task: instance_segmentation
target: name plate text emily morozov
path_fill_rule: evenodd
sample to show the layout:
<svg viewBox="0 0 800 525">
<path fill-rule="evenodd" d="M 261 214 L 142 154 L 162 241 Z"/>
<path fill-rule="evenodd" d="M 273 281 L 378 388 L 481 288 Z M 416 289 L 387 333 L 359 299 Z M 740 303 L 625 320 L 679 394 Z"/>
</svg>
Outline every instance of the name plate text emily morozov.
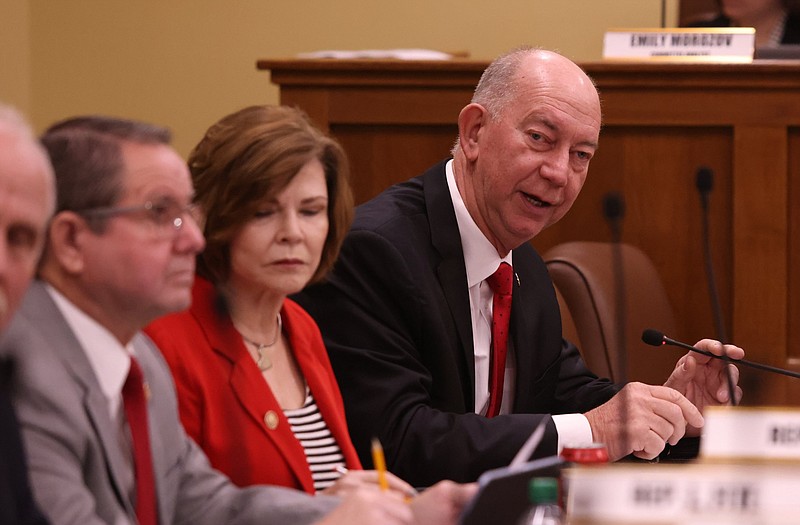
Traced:
<svg viewBox="0 0 800 525">
<path fill-rule="evenodd" d="M 755 32 L 753 28 L 674 28 L 672 29 L 637 29 L 613 30 L 606 32 L 604 40 L 603 58 L 607 60 L 731 62 L 742 63 L 752 61 L 755 47 Z"/>
</svg>

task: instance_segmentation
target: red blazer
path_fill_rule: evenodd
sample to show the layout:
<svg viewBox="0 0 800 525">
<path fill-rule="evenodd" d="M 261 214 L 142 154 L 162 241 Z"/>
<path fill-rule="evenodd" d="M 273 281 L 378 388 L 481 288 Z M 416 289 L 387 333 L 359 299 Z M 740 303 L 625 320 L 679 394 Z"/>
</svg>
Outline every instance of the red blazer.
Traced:
<svg viewBox="0 0 800 525">
<path fill-rule="evenodd" d="M 228 316 L 215 309 L 216 293 L 209 281 L 196 277 L 192 305 L 188 311 L 159 318 L 144 330 L 160 348 L 172 372 L 176 384 L 181 420 L 187 432 L 204 450 L 213 466 L 228 475 L 236 485 L 267 484 L 285 486 L 314 493 L 313 482 L 302 446 L 294 436 L 283 412 Z M 348 468 L 362 468 L 347 431 L 342 398 L 317 325 L 299 305 L 287 298 L 282 309 L 283 327 L 288 336 L 295 357 L 324 419 L 342 451 Z"/>
</svg>

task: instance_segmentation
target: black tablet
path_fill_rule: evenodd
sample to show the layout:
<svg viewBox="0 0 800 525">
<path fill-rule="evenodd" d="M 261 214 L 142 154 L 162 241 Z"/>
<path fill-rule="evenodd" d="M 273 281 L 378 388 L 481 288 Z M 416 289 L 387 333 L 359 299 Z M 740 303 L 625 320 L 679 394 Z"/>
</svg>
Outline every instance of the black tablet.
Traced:
<svg viewBox="0 0 800 525">
<path fill-rule="evenodd" d="M 478 480 L 479 489 L 476 495 L 465 508 L 460 518 L 460 525 L 515 525 L 528 507 L 528 485 L 531 478 L 536 477 L 559 477 L 563 463 L 562 459 L 558 456 L 552 456 L 527 462 L 515 467 L 504 467 L 490 470 L 483 473 Z"/>
</svg>

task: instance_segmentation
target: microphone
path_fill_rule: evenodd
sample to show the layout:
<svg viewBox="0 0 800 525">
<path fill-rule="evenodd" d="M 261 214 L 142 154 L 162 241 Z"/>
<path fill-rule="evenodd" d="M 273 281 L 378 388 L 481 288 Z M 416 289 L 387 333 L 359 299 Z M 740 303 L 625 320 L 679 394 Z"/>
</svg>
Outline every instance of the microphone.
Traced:
<svg viewBox="0 0 800 525">
<path fill-rule="evenodd" d="M 625 210 L 624 202 L 621 193 L 611 191 L 605 194 L 603 198 L 603 212 L 611 232 L 612 267 L 614 279 L 613 285 L 615 316 L 614 335 L 617 343 L 616 354 L 616 363 L 608 363 L 616 366 L 616 374 L 612 366 L 612 376 L 616 383 L 626 383 L 628 378 L 627 369 L 626 314 L 624 271 L 624 264 L 621 244 L 622 228 L 622 220 Z M 630 442 L 630 437 L 628 425 L 629 416 L 627 404 L 622 402 L 620 409 L 620 418 L 622 422 L 622 438 L 627 447 Z"/>
<path fill-rule="evenodd" d="M 603 212 L 611 230 L 614 283 L 615 311 L 615 334 L 618 347 L 616 354 L 617 360 L 616 364 L 617 372 L 615 379 L 619 384 L 627 381 L 627 369 L 626 320 L 625 286 L 624 279 L 624 265 L 621 244 L 621 225 L 625 210 L 625 205 L 621 194 L 617 192 L 608 192 L 603 199 Z"/>
<path fill-rule="evenodd" d="M 713 171 L 709 168 L 704 166 L 699 168 L 698 169 L 696 175 L 696 186 L 701 198 L 701 205 L 704 210 L 708 209 L 709 199 L 709 194 L 713 187 Z"/>
<path fill-rule="evenodd" d="M 614 242 L 619 242 L 621 239 L 621 221 L 625 212 L 625 206 L 624 201 L 620 193 L 616 192 L 608 192 L 603 199 L 603 213 L 609 224 Z"/>
<path fill-rule="evenodd" d="M 710 236 L 709 215 L 709 196 L 713 186 L 713 171 L 707 167 L 701 167 L 697 169 L 696 178 L 696 186 L 699 193 L 702 213 L 702 238 L 705 268 L 707 277 L 708 291 L 711 303 L 712 311 L 714 318 L 717 339 L 724 343 L 727 339 L 722 310 L 720 303 L 712 259 Z"/>
<path fill-rule="evenodd" d="M 658 331 L 653 329 L 645 329 L 642 334 L 642 341 L 649 345 L 654 346 L 670 345 L 680 347 L 703 355 L 735 364 L 780 374 L 796 378 L 800 378 L 800 373 L 764 364 L 743 359 L 735 359 L 725 355 L 720 356 L 693 346 L 670 338 Z"/>
<path fill-rule="evenodd" d="M 723 353 L 721 357 L 717 355 L 684 343 L 671 339 L 662 333 L 652 329 L 646 329 L 642 334 L 642 340 L 647 344 L 653 346 L 659 346 L 667 344 L 684 348 L 714 358 L 721 359 L 729 363 L 733 361 L 727 354 L 723 348 Z M 725 366 L 726 379 L 731 406 L 735 406 L 738 404 L 735 397 L 735 386 L 730 367 Z M 744 360 L 737 360 L 737 362 L 744 362 Z"/>
</svg>

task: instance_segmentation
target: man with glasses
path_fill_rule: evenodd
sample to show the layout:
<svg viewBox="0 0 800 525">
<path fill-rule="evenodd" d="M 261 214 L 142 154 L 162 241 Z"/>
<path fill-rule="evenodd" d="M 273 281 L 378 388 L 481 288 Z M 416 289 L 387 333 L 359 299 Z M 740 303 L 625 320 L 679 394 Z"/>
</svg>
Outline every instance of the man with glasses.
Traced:
<svg viewBox="0 0 800 525">
<path fill-rule="evenodd" d="M 31 481 L 37 501 L 53 523 L 60 524 L 276 523 L 291 524 L 409 523 L 415 518 L 438 517 L 457 507 L 470 492 L 452 483 L 441 486 L 414 507 L 376 489 L 357 491 L 341 500 L 275 487 L 238 488 L 209 466 L 205 456 L 180 427 L 173 384 L 159 353 L 139 330 L 158 316 L 189 307 L 196 254 L 204 248 L 204 240 L 192 213 L 193 189 L 186 164 L 169 145 L 169 133 L 162 128 L 132 121 L 100 117 L 71 118 L 48 129 L 42 140 L 53 162 L 58 189 L 57 209 L 50 228 L 38 280 L 32 286 L 2 345 L 18 349 L 21 377 L 17 404 L 30 464 Z"/>
</svg>

